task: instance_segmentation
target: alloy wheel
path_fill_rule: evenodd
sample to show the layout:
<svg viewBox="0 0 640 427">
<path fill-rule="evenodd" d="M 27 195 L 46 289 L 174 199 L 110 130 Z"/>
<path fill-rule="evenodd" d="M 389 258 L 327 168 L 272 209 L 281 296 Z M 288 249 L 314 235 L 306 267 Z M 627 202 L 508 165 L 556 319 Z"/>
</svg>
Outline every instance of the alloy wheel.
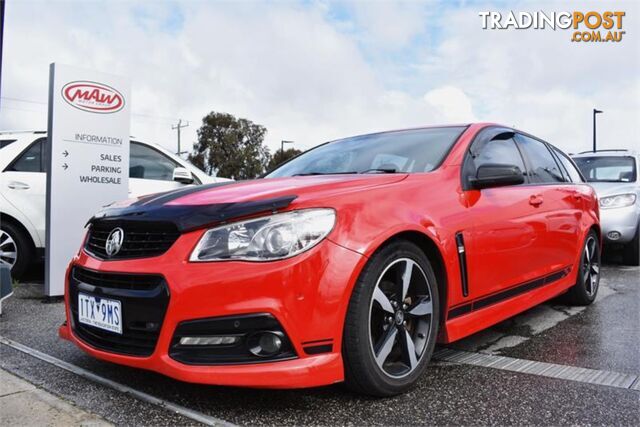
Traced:
<svg viewBox="0 0 640 427">
<path fill-rule="evenodd" d="M 370 346 L 375 360 L 379 368 L 387 375 L 394 378 L 401 378 L 410 374 L 415 370 L 424 354 L 429 340 L 433 313 L 433 304 L 428 280 L 423 270 L 413 259 L 402 258 L 393 261 L 383 271 L 377 281 L 371 300 L 369 312 L 369 332 Z"/>
<path fill-rule="evenodd" d="M 585 248 L 583 256 L 582 267 L 582 279 L 585 289 L 585 290 L 589 297 L 592 297 L 597 291 L 599 283 L 600 265 L 600 260 L 598 243 L 593 236 L 589 236 L 585 244 Z"/>
<path fill-rule="evenodd" d="M 17 260 L 18 251 L 17 249 L 17 245 L 13 238 L 9 234 L 3 230 L 0 230 L 0 264 L 7 265 L 13 267 Z"/>
</svg>

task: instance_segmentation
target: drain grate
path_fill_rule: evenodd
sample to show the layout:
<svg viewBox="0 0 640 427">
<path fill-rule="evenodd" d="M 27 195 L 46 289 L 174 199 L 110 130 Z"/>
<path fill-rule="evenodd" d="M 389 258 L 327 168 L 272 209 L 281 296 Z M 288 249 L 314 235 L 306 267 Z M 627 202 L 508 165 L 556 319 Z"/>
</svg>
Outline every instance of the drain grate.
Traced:
<svg viewBox="0 0 640 427">
<path fill-rule="evenodd" d="M 586 383 L 640 391 L 640 377 L 636 375 L 556 364 L 522 359 L 449 349 L 442 349 L 433 354 L 433 358 L 445 362 L 458 363 L 522 373 Z"/>
</svg>

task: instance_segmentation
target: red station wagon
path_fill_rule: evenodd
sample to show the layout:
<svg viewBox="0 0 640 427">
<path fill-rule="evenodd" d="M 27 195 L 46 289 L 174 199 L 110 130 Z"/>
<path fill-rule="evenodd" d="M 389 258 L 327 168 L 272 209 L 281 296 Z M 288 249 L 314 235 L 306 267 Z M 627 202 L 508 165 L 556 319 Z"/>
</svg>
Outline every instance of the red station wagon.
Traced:
<svg viewBox="0 0 640 427">
<path fill-rule="evenodd" d="M 416 383 L 428 364 L 436 343 L 451 343 L 564 293 L 568 302 L 585 306 L 595 299 L 599 285 L 600 237 L 598 202 L 569 157 L 551 145 L 525 133 L 497 124 L 482 124 L 430 127 L 371 134 L 333 141 L 307 151 L 258 180 L 214 184 L 154 195 L 112 205 L 91 219 L 84 244 L 69 266 L 66 287 L 66 321 L 59 333 L 95 358 L 159 372 L 182 381 L 223 385 L 280 388 L 312 387 L 344 381 L 357 392 L 380 396 L 402 393 Z"/>
</svg>

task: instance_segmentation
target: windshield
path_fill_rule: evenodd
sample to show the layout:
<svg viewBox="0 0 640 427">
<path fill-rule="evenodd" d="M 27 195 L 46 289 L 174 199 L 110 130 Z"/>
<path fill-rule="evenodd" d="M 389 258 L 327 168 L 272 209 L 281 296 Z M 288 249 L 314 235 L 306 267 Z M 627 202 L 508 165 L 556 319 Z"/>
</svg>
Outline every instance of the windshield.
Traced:
<svg viewBox="0 0 640 427">
<path fill-rule="evenodd" d="M 577 157 L 573 159 L 588 182 L 636 182 L 636 170 L 635 159 L 632 157 L 626 157 L 616 156 L 602 157 Z"/>
<path fill-rule="evenodd" d="M 310 150 L 270 172 L 265 178 L 285 177 L 301 175 L 313 175 L 351 173 L 411 173 L 428 172 L 438 167 L 454 143 L 466 127 L 459 126 L 387 132 L 354 137 L 326 143 Z"/>
</svg>

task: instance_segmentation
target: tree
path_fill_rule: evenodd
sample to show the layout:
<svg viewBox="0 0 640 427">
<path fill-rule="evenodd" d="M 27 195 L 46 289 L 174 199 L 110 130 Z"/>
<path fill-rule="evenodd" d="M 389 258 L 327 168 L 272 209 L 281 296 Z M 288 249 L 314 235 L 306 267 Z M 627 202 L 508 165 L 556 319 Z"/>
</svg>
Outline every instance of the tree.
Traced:
<svg viewBox="0 0 640 427">
<path fill-rule="evenodd" d="M 189 156 L 189 161 L 210 175 L 215 172 L 218 176 L 239 180 L 255 178 L 264 172 L 271 158 L 268 148 L 263 143 L 264 137 L 267 131 L 265 127 L 254 123 L 247 119 L 237 118 L 230 114 L 212 112 L 203 118 L 202 125 L 198 131 L 198 140 Z"/>
<path fill-rule="evenodd" d="M 267 166 L 267 171 L 270 171 L 274 169 L 279 165 L 285 162 L 302 153 L 303 152 L 294 148 L 291 148 L 286 150 L 282 151 L 282 149 L 276 151 L 270 160 Z"/>
</svg>

